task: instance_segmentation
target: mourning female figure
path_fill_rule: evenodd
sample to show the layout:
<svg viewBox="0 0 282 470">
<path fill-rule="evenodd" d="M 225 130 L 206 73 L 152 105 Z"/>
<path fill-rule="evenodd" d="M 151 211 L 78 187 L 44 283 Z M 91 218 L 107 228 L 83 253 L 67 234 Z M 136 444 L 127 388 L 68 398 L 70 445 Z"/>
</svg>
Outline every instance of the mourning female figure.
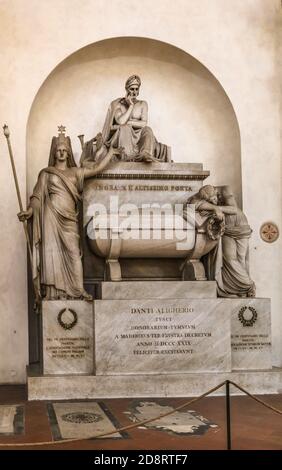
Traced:
<svg viewBox="0 0 282 470">
<path fill-rule="evenodd" d="M 216 280 L 217 284 L 217 290 L 219 297 L 255 297 L 255 282 L 250 278 L 249 267 L 249 241 L 252 231 L 248 223 L 247 217 L 237 205 L 235 198 L 229 186 L 225 186 L 217 188 L 207 185 L 201 188 L 199 192 L 188 200 L 189 203 L 195 205 L 195 210 L 206 216 L 210 213 L 220 220 L 224 222 L 224 232 L 217 246 L 202 259 L 205 265 L 207 276 L 209 280 Z"/>
<path fill-rule="evenodd" d="M 40 173 L 28 206 L 27 210 L 18 214 L 20 221 L 32 219 L 33 249 L 33 264 L 32 268 L 34 285 L 38 296 L 47 300 L 64 299 L 80 299 L 91 300 L 91 296 L 84 290 L 78 219 L 78 206 L 81 199 L 84 179 L 91 177 L 103 170 L 110 161 L 114 153 L 119 151 L 110 147 L 107 154 L 101 162 L 91 169 L 77 167 L 73 156 L 70 139 L 64 135 L 64 128 L 60 127 L 58 137 L 53 137 L 51 147 L 48 167 L 43 169 Z"/>
<path fill-rule="evenodd" d="M 242 210 L 237 205 L 234 195 L 229 186 L 224 186 L 218 189 L 218 201 L 224 207 L 234 207 L 235 213 L 230 212 L 225 214 L 225 230 L 222 239 L 222 260 L 218 263 L 219 256 L 214 267 L 214 276 L 217 281 L 218 288 L 218 292 L 221 297 L 254 297 L 256 292 L 256 286 L 250 275 L 249 268 L 249 241 L 252 232 L 246 216 Z"/>
</svg>

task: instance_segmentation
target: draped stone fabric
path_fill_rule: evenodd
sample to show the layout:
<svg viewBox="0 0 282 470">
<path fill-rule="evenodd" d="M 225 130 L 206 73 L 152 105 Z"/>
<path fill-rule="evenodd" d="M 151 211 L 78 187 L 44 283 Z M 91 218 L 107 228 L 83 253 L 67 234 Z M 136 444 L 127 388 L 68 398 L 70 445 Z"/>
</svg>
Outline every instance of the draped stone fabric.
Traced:
<svg viewBox="0 0 282 470">
<path fill-rule="evenodd" d="M 248 223 L 247 217 L 237 205 L 233 195 L 229 187 L 225 187 L 226 199 L 224 206 L 214 206 L 215 210 L 218 207 L 224 214 L 225 227 L 224 233 L 216 247 L 201 259 L 205 266 L 208 279 L 217 281 L 217 292 L 220 297 L 241 297 L 254 296 L 255 292 L 255 285 L 249 274 L 249 241 L 252 231 Z M 209 215 L 212 211 L 211 209 L 205 210 L 200 210 L 205 201 L 199 192 L 187 200 L 189 204 L 194 204 L 195 211 L 204 217 Z M 223 210 L 226 208 L 233 207 L 236 213 L 232 215 Z M 205 186 L 203 189 L 207 188 L 212 196 L 212 187 Z M 184 218 L 186 218 L 185 212 L 184 210 Z"/>
<path fill-rule="evenodd" d="M 102 133 L 103 139 L 107 146 L 123 147 L 125 154 L 129 160 L 136 161 L 141 161 L 143 156 L 147 155 L 159 161 L 169 161 L 170 157 L 168 147 L 164 144 L 158 143 L 151 128 L 147 126 L 138 129 L 126 124 L 124 125 L 118 125 L 115 121 L 115 114 L 117 109 L 121 108 L 123 113 L 125 113 L 128 106 L 124 98 L 118 98 L 112 102 L 108 109 Z"/>
<path fill-rule="evenodd" d="M 254 295 L 255 285 L 249 274 L 249 240 L 252 231 L 245 215 L 238 207 L 236 215 L 225 215 L 225 224 L 226 222 L 225 232 L 216 248 L 205 259 L 209 279 L 217 281 L 218 296 L 223 297 L 244 297 Z"/>
<path fill-rule="evenodd" d="M 55 299 L 64 297 L 73 298 L 80 298 L 84 293 L 79 231 L 78 224 L 78 204 L 81 199 L 80 194 L 83 188 L 84 168 L 73 168 L 71 177 L 64 175 L 62 171 L 53 167 L 49 167 L 41 170 L 31 198 L 31 205 L 33 209 L 33 279 L 39 293 L 41 287 L 41 295 L 48 299 Z"/>
</svg>

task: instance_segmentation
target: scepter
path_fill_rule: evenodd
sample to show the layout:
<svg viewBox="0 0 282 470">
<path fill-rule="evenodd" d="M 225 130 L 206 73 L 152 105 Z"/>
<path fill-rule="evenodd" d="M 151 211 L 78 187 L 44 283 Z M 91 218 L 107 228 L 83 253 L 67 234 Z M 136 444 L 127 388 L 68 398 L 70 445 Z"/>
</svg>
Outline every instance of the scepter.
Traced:
<svg viewBox="0 0 282 470">
<path fill-rule="evenodd" d="M 6 138 L 7 142 L 10 159 L 13 173 L 16 190 L 19 205 L 20 211 L 20 212 L 24 211 L 20 192 L 18 181 L 16 169 L 14 161 L 13 153 L 11 144 L 10 139 L 10 132 L 8 126 L 5 124 L 3 127 L 4 134 Z M 32 268 L 33 263 L 33 259 L 30 239 L 28 231 L 27 221 L 25 220 L 23 223 L 28 249 L 29 256 L 31 267 Z M 38 292 L 33 282 L 35 292 L 36 300 L 37 308 L 39 299 Z"/>
</svg>

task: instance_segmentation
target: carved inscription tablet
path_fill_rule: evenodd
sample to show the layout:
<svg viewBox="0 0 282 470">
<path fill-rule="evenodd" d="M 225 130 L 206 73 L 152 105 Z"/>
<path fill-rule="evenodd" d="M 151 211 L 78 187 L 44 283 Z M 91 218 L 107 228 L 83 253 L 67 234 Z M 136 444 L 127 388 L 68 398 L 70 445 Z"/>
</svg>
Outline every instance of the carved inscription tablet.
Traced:
<svg viewBox="0 0 282 470">
<path fill-rule="evenodd" d="M 229 371 L 231 366 L 230 325 L 230 316 L 225 314 L 224 302 L 218 299 L 202 300 L 177 300 L 161 299 L 137 301 L 102 300 L 94 301 L 95 329 L 95 347 L 96 371 L 98 375 L 155 373 L 153 374 L 205 371 Z"/>
<path fill-rule="evenodd" d="M 93 308 L 92 303 L 78 300 L 70 301 L 44 301 L 42 310 L 43 320 L 43 370 L 44 374 L 70 374 L 93 373 Z"/>
</svg>

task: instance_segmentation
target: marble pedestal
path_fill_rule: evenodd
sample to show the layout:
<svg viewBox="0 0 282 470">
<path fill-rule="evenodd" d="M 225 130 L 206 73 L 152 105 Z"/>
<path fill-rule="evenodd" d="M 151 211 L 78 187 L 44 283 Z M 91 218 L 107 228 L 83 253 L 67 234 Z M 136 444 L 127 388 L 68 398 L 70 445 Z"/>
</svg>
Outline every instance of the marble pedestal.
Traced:
<svg viewBox="0 0 282 470">
<path fill-rule="evenodd" d="M 165 282 L 138 281 L 117 283 L 111 282 L 102 282 L 99 290 L 101 299 L 94 302 L 96 342 L 95 351 L 96 371 L 97 375 L 153 373 L 181 372 L 185 373 L 218 370 L 264 370 L 271 369 L 271 332 L 270 299 L 255 298 L 221 299 L 216 298 L 216 287 L 214 282 Z M 228 358 L 231 353 L 231 366 Z"/>
<path fill-rule="evenodd" d="M 199 372 L 208 371 L 231 371 L 231 361 L 230 315 L 226 313 L 226 301 L 217 299 L 159 299 L 155 300 L 94 300 L 95 334 L 95 362 L 97 375 L 189 373 L 195 371 Z"/>
<path fill-rule="evenodd" d="M 245 299 L 226 299 L 225 301 L 228 309 L 231 315 L 231 339 L 232 361 L 232 370 L 238 370 L 248 369 L 251 370 L 264 370 L 271 369 L 272 365 L 271 332 L 271 318 L 270 299 L 264 298 L 249 298 Z"/>
<path fill-rule="evenodd" d="M 91 302 L 77 300 L 69 301 L 71 300 L 61 301 L 44 301 L 42 307 L 42 325 L 43 359 L 43 374 L 92 374 L 94 361 L 93 354 L 93 306 Z"/>
<path fill-rule="evenodd" d="M 135 374 L 159 374 L 200 371 L 224 371 L 231 370 L 230 317 L 226 315 L 224 303 L 216 298 L 216 282 L 184 281 L 180 282 L 170 281 L 135 281 L 128 282 L 124 281 L 119 283 L 111 282 L 102 282 L 99 287 L 99 295 L 101 299 L 94 301 L 95 333 L 95 359 L 97 375 Z"/>
<path fill-rule="evenodd" d="M 116 283 L 106 282 L 100 286 L 100 299 L 91 304 L 81 301 L 52 301 L 43 303 L 43 323 L 44 375 L 34 368 L 28 368 L 28 396 L 30 400 L 49 399 L 87 399 L 128 397 L 197 396 L 227 379 L 236 382 L 252 393 L 262 394 L 282 392 L 282 369 L 271 369 L 270 314 L 270 299 L 216 299 L 214 283 L 153 281 Z M 64 328 L 61 323 L 68 327 L 77 317 L 78 321 L 70 328 Z M 93 351 L 93 330 L 95 330 L 95 351 Z M 237 389 L 232 388 L 232 394 L 240 394 Z M 223 388 L 215 394 L 225 394 Z"/>
</svg>

